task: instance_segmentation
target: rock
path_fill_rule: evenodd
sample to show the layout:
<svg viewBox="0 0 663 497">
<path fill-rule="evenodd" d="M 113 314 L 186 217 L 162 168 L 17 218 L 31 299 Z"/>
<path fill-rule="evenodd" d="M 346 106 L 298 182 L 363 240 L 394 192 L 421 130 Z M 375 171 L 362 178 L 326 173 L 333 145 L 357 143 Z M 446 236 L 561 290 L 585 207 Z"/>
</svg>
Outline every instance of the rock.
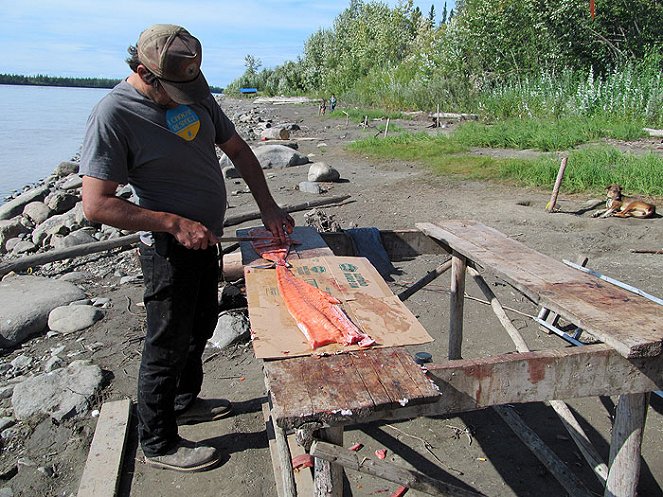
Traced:
<svg viewBox="0 0 663 497">
<path fill-rule="evenodd" d="M 0 347 L 10 347 L 20 343 L 32 335 L 43 331 L 47 325 L 49 313 L 57 307 L 85 297 L 85 293 L 74 284 L 64 281 L 32 276 L 16 276 L 0 282 L 0 334 Z"/>
<path fill-rule="evenodd" d="M 42 223 L 48 218 L 51 213 L 51 209 L 44 203 L 40 201 L 34 201 L 26 205 L 23 211 L 23 215 L 27 216 L 30 219 L 37 225 Z"/>
<path fill-rule="evenodd" d="M 95 279 L 94 275 L 90 272 L 86 271 L 74 271 L 69 273 L 66 273 L 59 277 L 59 280 L 64 281 L 75 283 L 82 283 L 88 281 L 94 280 Z"/>
<path fill-rule="evenodd" d="M 93 235 L 93 231 L 86 229 L 82 229 L 73 232 L 63 238 L 61 242 L 61 248 L 67 248 L 79 245 L 97 242 Z"/>
<path fill-rule="evenodd" d="M 14 495 L 13 490 L 9 487 L 3 487 L 1 488 L 0 489 L 0 497 L 14 497 Z"/>
<path fill-rule="evenodd" d="M 0 220 L 0 252 L 4 251 L 6 246 L 6 242 L 11 239 L 14 238 L 23 233 L 28 233 L 29 229 L 21 223 L 21 218 L 17 217 L 9 220 Z"/>
<path fill-rule="evenodd" d="M 43 200 L 49 192 L 49 187 L 45 185 L 43 186 L 37 187 L 27 191 L 10 201 L 5 203 L 0 206 L 0 220 L 4 220 L 9 219 L 23 212 L 24 207 L 30 202 L 38 200 Z"/>
<path fill-rule="evenodd" d="M 72 174 L 64 180 L 60 186 L 59 185 L 60 189 L 65 191 L 77 189 L 82 187 L 82 178 L 77 174 Z"/>
<path fill-rule="evenodd" d="M 53 216 L 41 224 L 36 227 L 32 234 L 32 241 L 37 245 L 41 245 L 49 237 L 57 234 L 66 235 L 71 231 L 73 227 L 79 227 L 88 224 L 84 217 L 82 207 L 82 203 L 78 202 L 75 207 L 68 212 L 60 215 Z"/>
<path fill-rule="evenodd" d="M 310 162 L 309 158 L 300 154 L 288 147 L 281 145 L 265 145 L 254 148 L 254 152 L 261 165 L 262 169 L 279 168 L 283 168 L 306 164 Z"/>
<path fill-rule="evenodd" d="M 96 307 L 107 308 L 111 306 L 111 299 L 106 297 L 99 297 L 92 299 L 92 304 Z"/>
<path fill-rule="evenodd" d="M 318 162 L 311 165 L 309 169 L 308 176 L 308 181 L 315 182 L 332 182 L 340 180 L 340 174 L 337 170 L 323 162 Z"/>
<path fill-rule="evenodd" d="M 235 167 L 234 165 L 230 164 L 222 168 L 223 175 L 225 179 L 241 179 L 241 176 L 239 172 Z"/>
<path fill-rule="evenodd" d="M 53 356 L 47 360 L 43 367 L 44 371 L 48 373 L 61 368 L 65 366 L 64 360 L 57 356 Z"/>
<path fill-rule="evenodd" d="M 70 333 L 88 328 L 104 316 L 103 312 L 98 308 L 88 305 L 68 305 L 55 308 L 50 313 L 48 317 L 48 327 L 53 331 L 57 331 L 63 333 Z"/>
<path fill-rule="evenodd" d="M 33 362 L 33 360 L 31 357 L 21 354 L 11 361 L 11 365 L 14 372 L 18 374 L 29 369 Z"/>
<path fill-rule="evenodd" d="M 7 385 L 0 387 L 0 400 L 8 398 L 10 398 L 13 392 L 14 386 L 15 385 Z"/>
<path fill-rule="evenodd" d="M 30 378 L 15 387 L 12 399 L 12 404 L 16 419 L 23 420 L 38 414 L 45 414 L 59 422 L 65 419 L 80 417 L 88 411 L 94 397 L 101 387 L 103 377 L 101 369 L 87 361 L 74 361 L 70 366 L 55 371 Z"/>
<path fill-rule="evenodd" d="M 0 418 L 0 431 L 2 431 L 12 426 L 16 423 L 15 419 L 11 417 L 4 417 Z"/>
<path fill-rule="evenodd" d="M 0 433 L 0 437 L 4 443 L 12 440 L 19 436 L 20 434 L 20 428 L 16 427 L 17 426 L 13 426 L 11 427 L 1 431 Z"/>
<path fill-rule="evenodd" d="M 323 190 L 319 184 L 315 182 L 305 181 L 307 182 L 299 182 L 298 187 L 299 191 L 306 193 L 310 193 L 319 194 L 323 192 Z"/>
<path fill-rule="evenodd" d="M 65 177 L 75 173 L 79 173 L 79 164 L 74 162 L 68 161 L 63 161 L 55 168 L 52 174 L 58 177 Z"/>
<path fill-rule="evenodd" d="M 218 349 L 222 349 L 242 338 L 250 336 L 250 327 L 248 319 L 244 312 L 228 311 L 220 314 L 217 324 L 212 337 L 208 340 L 208 344 Z"/>
<path fill-rule="evenodd" d="M 46 205 L 57 214 L 61 214 L 72 209 L 80 199 L 78 195 L 72 192 L 60 191 L 56 191 L 56 192 L 48 196 L 45 200 Z"/>
<path fill-rule="evenodd" d="M 12 253 L 18 255 L 24 254 L 36 251 L 37 248 L 32 242 L 23 240 L 25 241 L 20 241 L 14 245 L 13 245 L 12 249 Z"/>
</svg>

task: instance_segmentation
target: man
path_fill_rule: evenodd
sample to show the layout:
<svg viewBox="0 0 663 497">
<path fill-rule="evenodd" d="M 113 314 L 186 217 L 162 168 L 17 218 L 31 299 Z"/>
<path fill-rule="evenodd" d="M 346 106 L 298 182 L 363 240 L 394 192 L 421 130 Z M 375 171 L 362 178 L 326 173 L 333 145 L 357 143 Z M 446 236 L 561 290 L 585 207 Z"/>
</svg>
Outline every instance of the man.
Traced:
<svg viewBox="0 0 663 497">
<path fill-rule="evenodd" d="M 137 405 L 140 441 L 147 463 L 160 467 L 184 471 L 209 469 L 220 461 L 215 448 L 196 445 L 178 436 L 177 424 L 213 420 L 228 414 L 233 405 L 222 399 L 216 401 L 196 399 L 201 390 L 203 371 L 201 358 L 207 339 L 211 337 L 217 321 L 218 255 L 216 245 L 222 232 L 226 203 L 225 185 L 216 155 L 215 144 L 232 160 L 249 187 L 260 209 L 264 225 L 281 241 L 293 230 L 294 220 L 276 204 L 269 191 L 258 160 L 217 104 L 201 71 L 202 49 L 200 42 L 181 26 L 155 25 L 141 33 L 136 47 L 129 47 L 128 63 L 133 72 L 96 105 L 90 116 L 81 154 L 83 209 L 90 221 L 141 232 L 140 258 L 145 288 L 144 299 L 147 316 L 147 331 L 138 380 Z M 118 185 L 127 183 L 133 187 L 139 200 L 138 206 L 115 195 Z"/>
</svg>

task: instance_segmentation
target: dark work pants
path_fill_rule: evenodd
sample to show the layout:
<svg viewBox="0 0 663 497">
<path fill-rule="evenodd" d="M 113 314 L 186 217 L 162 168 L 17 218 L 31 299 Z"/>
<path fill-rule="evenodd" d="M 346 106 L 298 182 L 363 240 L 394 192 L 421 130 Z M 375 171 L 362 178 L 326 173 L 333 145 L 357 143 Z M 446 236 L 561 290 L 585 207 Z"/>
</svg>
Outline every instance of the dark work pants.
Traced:
<svg viewBox="0 0 663 497">
<path fill-rule="evenodd" d="M 155 243 L 151 246 L 140 243 L 140 258 L 145 287 L 144 300 L 147 317 L 147 330 L 138 379 L 137 407 L 139 436 L 144 454 L 148 457 L 162 455 L 173 447 L 179 440 L 175 414 L 189 407 L 201 390 L 203 377 L 202 356 L 206 342 L 212 335 L 217 322 L 218 310 L 218 284 L 219 266 L 216 246 L 205 250 L 190 250 L 177 243 L 171 235 L 155 233 Z"/>
</svg>

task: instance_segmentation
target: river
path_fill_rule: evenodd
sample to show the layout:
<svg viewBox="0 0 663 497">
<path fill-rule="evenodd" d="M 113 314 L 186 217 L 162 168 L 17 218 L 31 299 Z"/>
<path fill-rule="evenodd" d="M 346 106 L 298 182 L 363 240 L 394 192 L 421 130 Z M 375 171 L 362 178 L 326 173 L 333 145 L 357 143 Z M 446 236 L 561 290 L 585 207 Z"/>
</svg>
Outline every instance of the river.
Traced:
<svg viewBox="0 0 663 497">
<path fill-rule="evenodd" d="M 0 202 L 10 194 L 49 175 L 60 162 L 72 159 L 78 154 L 83 139 L 86 120 L 92 108 L 109 90 L 103 89 L 0 85 Z"/>
</svg>

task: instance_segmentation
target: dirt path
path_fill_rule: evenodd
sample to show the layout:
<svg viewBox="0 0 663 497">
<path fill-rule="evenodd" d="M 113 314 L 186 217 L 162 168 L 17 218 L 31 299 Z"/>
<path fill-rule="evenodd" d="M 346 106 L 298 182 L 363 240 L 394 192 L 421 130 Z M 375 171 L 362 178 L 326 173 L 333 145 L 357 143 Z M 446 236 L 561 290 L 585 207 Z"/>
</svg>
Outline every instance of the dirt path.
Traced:
<svg viewBox="0 0 663 497">
<path fill-rule="evenodd" d="M 275 105 L 228 101 L 223 105 L 230 116 L 251 107 L 276 122 L 295 122 L 303 128 L 293 136 L 315 140 L 298 140 L 299 150 L 336 168 L 347 181 L 328 185 L 327 195 L 351 194 L 352 202 L 324 210 L 344 228 L 373 226 L 383 229 L 410 229 L 415 223 L 443 219 L 474 219 L 495 228 L 530 247 L 559 260 L 587 256 L 589 267 L 659 296 L 663 293 L 663 255 L 631 254 L 630 249 L 663 249 L 663 220 L 591 219 L 588 205 L 601 199 L 560 195 L 561 212 L 549 215 L 544 209 L 550 193 L 436 176 L 416 164 L 403 161 L 375 161 L 348 153 L 343 146 L 350 140 L 375 134 L 375 129 L 365 130 L 343 120 L 318 117 L 316 104 Z M 563 496 L 562 488 L 491 409 L 451 418 L 422 418 L 412 421 L 356 427 L 347 431 L 346 443 L 362 442 L 367 455 L 379 448 L 388 448 L 388 460 L 416 468 L 432 476 L 494 496 Z M 261 408 L 265 392 L 260 362 L 254 358 L 249 344 L 243 344 L 217 355 L 207 354 L 204 397 L 232 397 L 238 414 L 212 424 L 184 427 L 183 436 L 213 444 L 226 453 L 225 465 L 206 473 L 186 475 L 152 469 L 143 464 L 133 435 L 120 495 L 138 497 L 195 495 L 200 496 L 276 496 Z M 108 347 L 88 355 L 114 376 L 103 397 L 110 399 L 135 396 L 135 380 L 138 368 L 143 321 L 140 286 L 118 286 L 119 274 L 110 270 L 107 276 L 94 282 L 88 291 L 113 298 L 114 305 L 106 318 L 86 332 L 86 340 L 104 342 Z M 50 456 L 59 469 L 58 478 L 44 483 L 25 481 L 23 488 L 14 488 L 14 495 L 75 495 L 94 425 L 93 420 L 76 426 L 38 425 L 24 452 L 28 457 Z M 538 404 L 517 406 L 517 410 L 593 492 L 603 493 L 551 408 Z M 411 351 L 427 350 L 436 359 L 446 358 L 449 276 L 414 295 L 407 304 L 436 341 Z M 512 345 L 488 306 L 469 299 L 466 306 L 464 355 L 468 358 L 512 351 Z M 644 439 L 640 495 L 663 495 L 663 401 L 653 397 Z M 615 398 L 571 400 L 570 405 L 606 460 Z M 297 203 L 314 197 L 294 189 L 307 176 L 308 165 L 267 172 L 270 187 L 280 203 Z M 348 471 L 348 496 L 390 495 L 397 485 Z M 532 349 L 566 346 L 559 340 L 543 333 L 526 316 L 510 315 Z M 403 285 L 415 281 L 442 262 L 436 257 L 424 257 L 398 265 L 402 272 L 392 287 L 395 292 Z M 534 315 L 538 309 L 502 282 L 489 277 L 489 282 L 503 304 Z M 250 194 L 231 195 L 229 215 L 255 209 Z M 125 252 L 110 262 L 138 273 L 134 252 Z M 428 122 L 423 119 L 397 123 L 405 129 L 426 129 Z M 243 190 L 243 181 L 228 181 L 228 192 Z M 479 298 L 481 292 L 469 282 L 466 293 Z M 43 340 L 29 346 L 47 351 L 50 344 Z M 304 213 L 295 213 L 297 224 L 305 224 Z M 424 495 L 411 490 L 407 496 Z"/>
</svg>

